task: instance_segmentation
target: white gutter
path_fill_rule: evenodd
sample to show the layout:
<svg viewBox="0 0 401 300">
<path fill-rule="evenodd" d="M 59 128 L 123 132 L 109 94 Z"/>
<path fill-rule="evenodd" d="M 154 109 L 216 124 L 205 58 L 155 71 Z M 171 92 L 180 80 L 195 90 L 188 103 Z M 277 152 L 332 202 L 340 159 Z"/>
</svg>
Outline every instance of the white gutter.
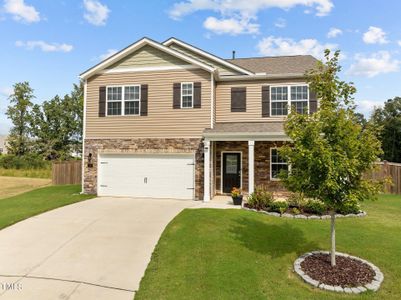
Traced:
<svg viewBox="0 0 401 300">
<path fill-rule="evenodd" d="M 222 76 L 218 75 L 217 79 L 220 81 L 229 81 L 250 80 L 256 80 L 271 79 L 275 79 L 296 78 L 305 78 L 305 74 L 301 73 L 284 73 L 282 74 L 265 74 L 245 75 L 238 75 L 228 76 L 230 75 Z"/>
<path fill-rule="evenodd" d="M 81 190 L 82 195 L 84 192 L 84 178 L 85 156 L 84 151 L 85 147 L 86 127 L 86 112 L 87 92 L 87 81 L 85 78 L 84 87 L 84 96 L 83 119 L 83 124 L 82 143 L 82 167 L 81 173 L 82 171 L 81 177 L 82 175 Z"/>
</svg>

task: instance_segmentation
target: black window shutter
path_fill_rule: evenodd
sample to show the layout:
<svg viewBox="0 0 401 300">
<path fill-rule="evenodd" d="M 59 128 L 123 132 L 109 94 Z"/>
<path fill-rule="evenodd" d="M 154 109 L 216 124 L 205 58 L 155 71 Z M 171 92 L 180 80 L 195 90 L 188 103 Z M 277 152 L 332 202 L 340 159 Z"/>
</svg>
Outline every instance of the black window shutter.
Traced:
<svg viewBox="0 0 401 300">
<path fill-rule="evenodd" d="M 317 99 L 316 92 L 311 90 L 309 90 L 309 113 L 311 114 L 316 112 L 317 110 Z"/>
<path fill-rule="evenodd" d="M 173 109 L 180 109 L 181 107 L 181 83 L 174 83 L 173 86 Z"/>
<path fill-rule="evenodd" d="M 262 86 L 262 117 L 270 117 L 270 87 L 268 86 Z"/>
<path fill-rule="evenodd" d="M 193 107 L 196 108 L 201 108 L 201 82 L 195 82 L 194 85 L 194 92 L 193 96 L 194 96 L 193 103 Z"/>
<path fill-rule="evenodd" d="M 148 86 L 147 84 L 143 84 L 142 86 L 141 84 L 141 91 L 140 108 L 140 115 L 143 116 L 147 116 L 148 114 Z"/>
<path fill-rule="evenodd" d="M 99 109 L 98 116 L 101 117 L 105 117 L 106 113 L 106 87 L 104 86 L 100 86 L 99 89 Z"/>
<path fill-rule="evenodd" d="M 246 112 L 246 87 L 234 87 L 232 88 L 231 89 L 231 112 Z"/>
</svg>

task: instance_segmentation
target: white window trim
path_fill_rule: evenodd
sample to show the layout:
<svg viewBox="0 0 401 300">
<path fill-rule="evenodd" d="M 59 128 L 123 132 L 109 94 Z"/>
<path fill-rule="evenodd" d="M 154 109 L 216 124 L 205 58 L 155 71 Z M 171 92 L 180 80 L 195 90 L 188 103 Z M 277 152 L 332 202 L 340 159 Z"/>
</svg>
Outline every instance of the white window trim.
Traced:
<svg viewBox="0 0 401 300">
<path fill-rule="evenodd" d="M 181 82 L 181 86 L 180 95 L 181 100 L 180 103 L 181 109 L 189 109 L 193 108 L 194 104 L 194 82 Z M 191 104 L 193 104 L 189 107 L 183 107 L 183 85 L 185 85 L 186 84 L 190 84 L 192 87 L 192 93 L 191 95 L 192 99 Z M 184 96 L 188 96 L 190 95 L 186 95 Z"/>
<path fill-rule="evenodd" d="M 140 116 L 141 108 L 141 85 L 139 84 L 129 84 L 125 85 L 112 85 L 106 86 L 106 104 L 105 111 L 106 109 L 105 115 L 108 116 L 108 103 L 111 102 L 121 102 L 121 114 L 119 115 L 110 115 L 110 117 L 131 116 Z M 126 100 L 125 97 L 125 88 L 128 87 L 136 87 L 136 85 L 139 89 L 139 99 L 137 100 Z M 125 102 L 128 101 L 138 101 L 139 103 L 139 109 L 138 114 L 125 114 Z M 118 87 L 122 88 L 122 95 L 121 100 L 109 100 L 108 97 L 108 88 L 116 88 L 114 87 Z"/>
<path fill-rule="evenodd" d="M 270 158 L 269 156 L 270 160 L 270 181 L 281 181 L 281 179 L 279 178 L 273 178 L 272 175 L 272 164 L 273 166 L 272 157 L 272 150 L 274 149 L 278 149 L 281 147 L 271 147 L 270 150 Z M 286 165 L 288 166 L 288 170 L 290 170 L 290 165 L 287 163 L 273 163 L 276 164 Z"/>
<path fill-rule="evenodd" d="M 309 114 L 309 110 L 310 110 L 309 106 L 310 94 L 309 84 L 307 83 L 297 83 L 295 84 L 281 84 L 273 85 L 269 86 L 269 104 L 270 102 L 269 109 L 269 113 L 270 117 L 283 117 L 288 116 L 291 112 L 291 102 L 301 102 L 306 101 L 307 103 L 307 113 L 305 114 Z M 286 115 L 272 115 L 272 88 L 277 88 L 280 87 L 286 87 L 287 89 L 287 93 L 288 97 L 287 102 L 288 108 L 287 110 L 288 114 Z M 308 88 L 308 92 L 307 99 L 305 100 L 292 100 L 291 97 L 291 87 L 298 87 L 300 86 L 307 86 Z M 276 102 L 284 102 L 285 100 L 279 101 Z"/>
</svg>

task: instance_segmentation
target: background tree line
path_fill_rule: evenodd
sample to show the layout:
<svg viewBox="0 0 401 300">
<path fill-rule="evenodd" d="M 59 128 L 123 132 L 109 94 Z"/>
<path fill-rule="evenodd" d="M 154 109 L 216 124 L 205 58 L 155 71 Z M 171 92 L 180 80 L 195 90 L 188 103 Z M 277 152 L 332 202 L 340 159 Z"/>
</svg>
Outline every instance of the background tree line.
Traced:
<svg viewBox="0 0 401 300">
<path fill-rule="evenodd" d="M 40 104 L 35 104 L 31 101 L 35 98 L 34 91 L 27 82 L 16 83 L 13 87 L 13 93 L 9 98 L 10 103 L 6 112 L 6 114 L 13 124 L 7 140 L 8 153 L 17 157 L 35 156 L 42 159 L 48 160 L 52 160 L 56 159 L 65 160 L 70 158 L 74 155 L 80 155 L 82 148 L 83 108 L 83 83 L 74 84 L 71 92 L 61 97 L 57 95 L 53 98 Z"/>
<path fill-rule="evenodd" d="M 378 138 L 381 142 L 383 153 L 380 158 L 391 162 L 401 163 L 401 97 L 396 97 L 386 101 L 383 107 L 375 107 L 369 119 L 369 122 L 373 124 Z M 369 123 L 361 113 L 356 113 L 356 117 L 359 123 L 364 127 Z"/>
</svg>

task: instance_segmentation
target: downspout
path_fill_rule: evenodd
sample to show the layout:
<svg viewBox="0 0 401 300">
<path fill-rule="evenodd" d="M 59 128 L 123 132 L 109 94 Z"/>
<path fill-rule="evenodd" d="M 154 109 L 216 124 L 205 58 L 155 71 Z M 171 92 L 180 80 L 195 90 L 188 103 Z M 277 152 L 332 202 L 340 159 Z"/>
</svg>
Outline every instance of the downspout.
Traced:
<svg viewBox="0 0 401 300">
<path fill-rule="evenodd" d="M 210 128 L 213 129 L 214 127 L 214 102 L 215 104 L 214 93 L 215 88 L 214 79 L 214 75 L 215 74 L 211 73 L 211 121 Z"/>
<path fill-rule="evenodd" d="M 81 183 L 81 194 L 83 194 L 85 193 L 84 188 L 84 179 L 85 171 L 84 173 L 85 167 L 85 152 L 84 154 L 85 147 L 86 127 L 86 112 L 87 92 L 87 79 L 85 79 L 84 86 L 84 98 L 83 119 L 83 123 L 82 142 L 82 162 L 81 173 L 82 171 L 81 178 L 82 176 Z"/>
</svg>

